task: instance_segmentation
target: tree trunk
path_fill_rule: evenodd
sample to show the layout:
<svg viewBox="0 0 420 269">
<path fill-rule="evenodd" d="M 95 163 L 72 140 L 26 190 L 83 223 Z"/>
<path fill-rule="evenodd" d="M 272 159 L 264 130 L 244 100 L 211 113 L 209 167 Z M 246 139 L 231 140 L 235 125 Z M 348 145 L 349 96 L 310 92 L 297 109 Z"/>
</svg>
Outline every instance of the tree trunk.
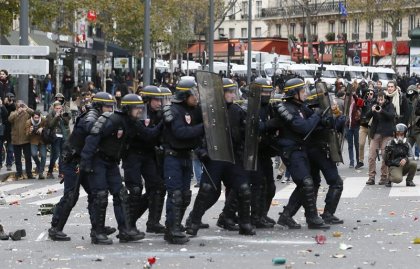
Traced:
<svg viewBox="0 0 420 269">
<path fill-rule="evenodd" d="M 393 23 L 391 26 L 392 32 L 391 30 L 392 40 L 392 49 L 391 60 L 392 68 L 396 73 L 396 67 L 397 49 L 397 34 L 398 20 L 394 22 Z"/>
<path fill-rule="evenodd" d="M 106 92 L 106 71 L 107 53 L 107 47 L 108 43 L 105 37 L 105 33 L 104 35 L 104 58 L 102 74 L 101 75 L 102 91 Z"/>
<path fill-rule="evenodd" d="M 308 44 L 308 53 L 310 61 L 310 63 L 315 63 L 315 60 L 313 54 L 313 49 L 311 31 L 311 22 L 310 11 L 308 7 L 307 9 L 308 4 L 309 4 L 307 0 L 305 1 L 305 5 L 306 17 L 305 16 L 306 29 L 307 35 L 306 40 Z M 304 55 L 304 47 L 303 49 L 303 57 Z"/>
<path fill-rule="evenodd" d="M 56 59 L 55 70 L 56 80 L 55 87 L 56 93 L 62 92 L 60 90 L 60 73 L 59 75 L 60 69 L 59 70 L 60 63 L 59 65 L 60 59 L 59 55 L 60 51 L 59 39 L 59 35 L 57 32 L 57 38 L 56 45 L 57 43 L 56 52 Z"/>
</svg>

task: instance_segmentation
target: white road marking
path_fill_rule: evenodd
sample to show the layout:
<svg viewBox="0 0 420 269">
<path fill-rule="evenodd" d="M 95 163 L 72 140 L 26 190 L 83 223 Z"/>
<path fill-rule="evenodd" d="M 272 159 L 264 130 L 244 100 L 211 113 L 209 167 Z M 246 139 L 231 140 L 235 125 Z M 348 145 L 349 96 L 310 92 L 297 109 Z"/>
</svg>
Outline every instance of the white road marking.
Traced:
<svg viewBox="0 0 420 269">
<path fill-rule="evenodd" d="M 341 198 L 354 198 L 358 197 L 365 187 L 366 185 L 367 177 L 348 177 L 344 179 L 344 181 L 343 192 Z"/>
<path fill-rule="evenodd" d="M 2 186 L 0 186 L 0 191 L 1 191 L 5 192 L 17 189 L 27 187 L 33 185 L 33 183 L 27 184 L 22 184 L 24 183 L 20 184 L 20 183 L 18 184 L 6 184 Z"/>
</svg>

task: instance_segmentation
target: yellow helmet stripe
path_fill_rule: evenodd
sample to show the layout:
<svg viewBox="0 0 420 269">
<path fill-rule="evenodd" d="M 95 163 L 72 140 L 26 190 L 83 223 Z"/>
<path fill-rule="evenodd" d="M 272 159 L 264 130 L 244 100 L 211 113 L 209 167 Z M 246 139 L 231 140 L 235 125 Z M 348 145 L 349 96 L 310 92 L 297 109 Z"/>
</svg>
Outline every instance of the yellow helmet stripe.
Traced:
<svg viewBox="0 0 420 269">
<path fill-rule="evenodd" d="M 223 88 L 234 87 L 238 86 L 237 85 L 233 83 L 234 84 L 228 84 L 223 86 Z"/>
<path fill-rule="evenodd" d="M 284 90 L 287 91 L 294 88 L 300 87 L 305 85 L 304 81 L 303 83 L 298 84 L 286 87 L 284 87 Z"/>
<path fill-rule="evenodd" d="M 139 93 L 143 95 L 147 95 L 162 96 L 170 96 L 173 94 L 171 93 L 154 93 L 144 92 L 145 91 Z"/>
<path fill-rule="evenodd" d="M 272 86 L 268 85 L 262 85 L 262 88 L 274 88 Z"/>
<path fill-rule="evenodd" d="M 112 101 L 112 103 L 115 102 L 114 100 L 104 99 L 100 98 L 96 98 L 94 96 L 92 100 L 94 101 L 109 102 L 111 103 Z"/>
<path fill-rule="evenodd" d="M 122 101 L 121 104 L 140 104 L 140 105 L 145 103 L 142 101 Z"/>
<path fill-rule="evenodd" d="M 176 90 L 185 91 L 192 89 L 193 88 L 176 87 Z"/>
</svg>

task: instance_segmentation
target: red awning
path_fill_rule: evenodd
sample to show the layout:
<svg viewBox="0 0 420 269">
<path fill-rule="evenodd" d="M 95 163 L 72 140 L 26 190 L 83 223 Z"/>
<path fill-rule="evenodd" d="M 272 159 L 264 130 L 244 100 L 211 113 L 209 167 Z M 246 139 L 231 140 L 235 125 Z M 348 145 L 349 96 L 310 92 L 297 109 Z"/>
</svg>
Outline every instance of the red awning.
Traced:
<svg viewBox="0 0 420 269">
<path fill-rule="evenodd" d="M 377 42 L 373 42 L 373 55 L 382 57 L 384 56 L 391 55 L 392 53 L 392 42 L 390 41 L 379 41 Z M 409 53 L 409 46 L 408 41 L 398 41 L 397 44 L 397 54 L 400 55 L 408 55 Z"/>
</svg>

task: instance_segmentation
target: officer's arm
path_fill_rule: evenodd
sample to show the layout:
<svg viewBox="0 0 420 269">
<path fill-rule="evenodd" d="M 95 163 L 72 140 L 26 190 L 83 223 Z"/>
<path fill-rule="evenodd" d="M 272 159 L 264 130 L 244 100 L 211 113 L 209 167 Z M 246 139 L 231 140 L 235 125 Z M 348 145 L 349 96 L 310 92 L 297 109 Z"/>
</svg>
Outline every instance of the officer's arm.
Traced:
<svg viewBox="0 0 420 269">
<path fill-rule="evenodd" d="M 138 121 L 136 125 L 136 130 L 139 134 L 147 140 L 156 138 L 156 137 L 160 136 L 163 125 L 163 123 L 162 121 L 160 122 L 155 126 L 151 128 L 145 126 L 143 122 Z"/>
<path fill-rule="evenodd" d="M 189 126 L 185 123 L 183 118 L 177 113 L 176 113 L 172 122 L 171 123 L 172 131 L 174 136 L 178 139 L 189 139 L 196 138 L 203 135 L 204 133 L 204 127 L 203 123 L 201 123 L 191 126 Z"/>
<path fill-rule="evenodd" d="M 310 132 L 313 128 L 317 126 L 321 119 L 319 115 L 320 114 L 314 113 L 309 118 L 305 119 L 303 118 L 299 115 L 294 114 L 293 117 L 292 121 L 290 123 L 292 129 L 297 132 L 305 135 Z"/>
</svg>

